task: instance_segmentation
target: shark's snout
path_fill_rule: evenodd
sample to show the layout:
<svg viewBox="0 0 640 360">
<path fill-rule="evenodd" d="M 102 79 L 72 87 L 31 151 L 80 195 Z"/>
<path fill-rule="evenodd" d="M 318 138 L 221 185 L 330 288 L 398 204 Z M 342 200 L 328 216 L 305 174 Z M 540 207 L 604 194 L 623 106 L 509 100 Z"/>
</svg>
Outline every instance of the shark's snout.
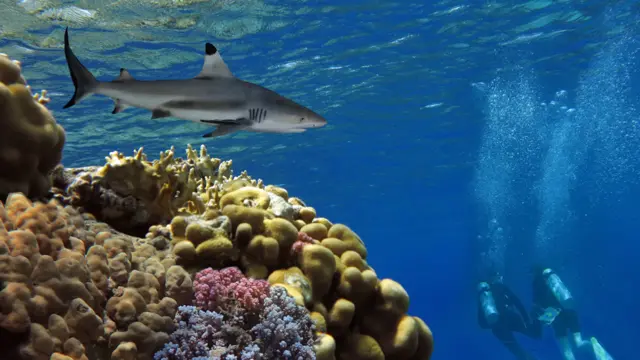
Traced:
<svg viewBox="0 0 640 360">
<path fill-rule="evenodd" d="M 327 120 L 321 116 L 316 114 L 310 116 L 308 116 L 302 121 L 301 122 L 299 126 L 301 128 L 319 128 L 324 126 L 327 124 Z"/>
<path fill-rule="evenodd" d="M 327 123 L 326 119 L 322 118 L 320 118 L 313 121 L 312 122 L 312 127 L 317 128 L 325 126 Z"/>
</svg>

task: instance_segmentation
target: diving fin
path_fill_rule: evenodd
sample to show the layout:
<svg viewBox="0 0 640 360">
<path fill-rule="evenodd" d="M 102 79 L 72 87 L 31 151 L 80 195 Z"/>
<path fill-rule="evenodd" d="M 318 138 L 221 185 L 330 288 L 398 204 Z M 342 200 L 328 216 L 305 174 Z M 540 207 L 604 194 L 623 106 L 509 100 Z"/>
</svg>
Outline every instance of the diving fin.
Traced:
<svg viewBox="0 0 640 360">
<path fill-rule="evenodd" d="M 548 325 L 552 324 L 556 317 L 559 315 L 560 311 L 558 309 L 551 307 L 549 307 L 543 310 L 545 311 L 539 316 L 538 315 L 538 320 L 542 322 L 547 325 Z"/>
<path fill-rule="evenodd" d="M 598 341 L 595 337 L 591 337 L 590 341 L 593 348 L 593 352 L 596 360 L 613 360 L 613 358 L 604 348 Z"/>
</svg>

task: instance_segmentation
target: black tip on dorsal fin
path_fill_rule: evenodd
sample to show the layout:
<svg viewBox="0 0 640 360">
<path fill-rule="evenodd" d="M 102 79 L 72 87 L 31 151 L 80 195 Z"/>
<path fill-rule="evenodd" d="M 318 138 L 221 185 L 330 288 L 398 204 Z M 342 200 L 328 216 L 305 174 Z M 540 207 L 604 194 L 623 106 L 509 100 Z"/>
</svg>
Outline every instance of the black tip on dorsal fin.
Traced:
<svg viewBox="0 0 640 360">
<path fill-rule="evenodd" d="M 217 49 L 214 45 L 210 43 L 206 43 L 205 48 L 205 52 L 207 56 L 213 55 L 217 53 Z"/>
<path fill-rule="evenodd" d="M 124 68 L 120 68 L 120 72 L 119 75 L 115 81 L 121 81 L 119 82 L 134 80 L 134 79 L 128 71 Z"/>
</svg>

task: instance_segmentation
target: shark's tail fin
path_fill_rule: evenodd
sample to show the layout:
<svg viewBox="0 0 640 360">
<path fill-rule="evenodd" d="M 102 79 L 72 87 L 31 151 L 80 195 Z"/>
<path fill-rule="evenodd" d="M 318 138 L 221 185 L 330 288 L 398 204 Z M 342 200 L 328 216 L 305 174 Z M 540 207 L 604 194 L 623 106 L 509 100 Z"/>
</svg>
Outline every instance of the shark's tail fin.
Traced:
<svg viewBox="0 0 640 360">
<path fill-rule="evenodd" d="M 70 74 L 75 87 L 74 95 L 64 107 L 65 109 L 71 107 L 84 98 L 92 94 L 98 86 L 99 82 L 89 70 L 80 62 L 71 49 L 69 44 L 68 27 L 65 31 L 64 40 L 64 51 Z"/>
</svg>

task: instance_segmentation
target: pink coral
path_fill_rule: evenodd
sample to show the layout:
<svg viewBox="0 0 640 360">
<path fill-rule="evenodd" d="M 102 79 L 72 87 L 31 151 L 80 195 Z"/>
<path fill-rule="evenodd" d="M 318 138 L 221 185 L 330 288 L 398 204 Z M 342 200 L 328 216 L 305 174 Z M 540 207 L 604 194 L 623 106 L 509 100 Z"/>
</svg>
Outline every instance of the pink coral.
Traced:
<svg viewBox="0 0 640 360">
<path fill-rule="evenodd" d="M 316 240 L 306 233 L 302 232 L 297 233 L 299 234 L 297 239 L 292 246 L 291 251 L 291 255 L 296 255 L 302 252 L 302 250 L 306 245 L 319 243 L 320 242 Z"/>
<path fill-rule="evenodd" d="M 231 306 L 237 304 L 248 311 L 253 312 L 260 310 L 267 295 L 269 290 L 269 283 L 264 280 L 259 280 L 247 278 L 244 275 L 237 267 L 229 267 L 221 270 L 214 270 L 210 268 L 205 269 L 197 273 L 194 280 L 195 298 L 196 305 L 204 309 L 215 311 L 225 310 L 229 311 Z"/>
</svg>

